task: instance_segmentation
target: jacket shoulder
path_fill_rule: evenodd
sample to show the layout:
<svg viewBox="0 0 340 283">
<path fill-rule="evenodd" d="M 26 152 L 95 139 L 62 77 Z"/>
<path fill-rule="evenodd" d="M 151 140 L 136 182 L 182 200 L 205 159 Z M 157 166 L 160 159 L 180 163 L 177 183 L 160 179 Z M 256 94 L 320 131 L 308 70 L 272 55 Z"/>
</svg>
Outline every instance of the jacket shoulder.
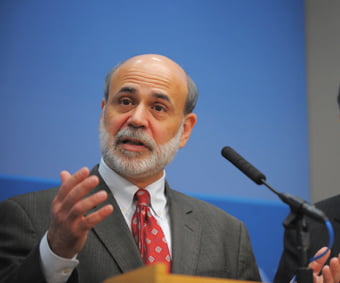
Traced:
<svg viewBox="0 0 340 283">
<path fill-rule="evenodd" d="M 178 191 L 171 189 L 170 188 L 174 201 L 180 202 L 184 207 L 191 207 L 197 214 L 200 217 L 204 216 L 213 219 L 217 221 L 227 221 L 231 224 L 236 224 L 238 225 L 244 223 L 234 216 L 222 209 L 208 202 Z"/>
</svg>

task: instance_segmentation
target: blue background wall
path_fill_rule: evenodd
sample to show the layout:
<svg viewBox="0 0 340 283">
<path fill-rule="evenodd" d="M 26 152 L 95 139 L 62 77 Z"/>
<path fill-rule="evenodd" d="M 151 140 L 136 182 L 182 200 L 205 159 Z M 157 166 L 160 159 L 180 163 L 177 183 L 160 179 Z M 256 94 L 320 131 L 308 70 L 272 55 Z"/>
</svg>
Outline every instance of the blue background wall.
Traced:
<svg viewBox="0 0 340 283">
<path fill-rule="evenodd" d="M 276 200 L 276 196 L 264 188 L 259 188 L 219 155 L 221 148 L 226 145 L 231 145 L 267 175 L 269 183 L 278 189 L 309 199 L 306 97 L 305 80 L 304 6 L 302 0 L 248 0 L 218 0 L 208 1 L 186 0 L 162 1 L 18 1 L 2 0 L 0 4 L 0 120 L 2 132 L 0 142 L 0 174 L 30 176 L 57 179 L 60 170 L 66 169 L 72 172 L 85 165 L 91 167 L 98 162 L 100 157 L 97 134 L 97 128 L 105 74 L 113 65 L 133 55 L 144 53 L 160 53 L 172 58 L 182 65 L 198 84 L 200 96 L 196 111 L 200 119 L 186 148 L 182 149 L 167 171 L 168 178 L 173 187 L 183 191 Z"/>
<path fill-rule="evenodd" d="M 283 228 L 281 224 L 287 211 L 270 191 L 255 184 L 220 156 L 221 147 L 228 145 L 232 146 L 267 175 L 269 183 L 279 190 L 292 193 L 309 201 L 306 91 L 304 5 L 303 0 L 217 0 L 129 1 L 49 1 L 39 0 L 23 1 L 1 0 L 0 5 L 0 126 L 2 130 L 0 141 L 0 176 L 9 175 L 9 179 L 22 180 L 41 178 L 44 184 L 57 184 L 59 170 L 66 169 L 73 172 L 85 165 L 91 167 L 100 160 L 97 132 L 104 78 L 108 70 L 118 62 L 136 54 L 147 53 L 161 53 L 180 63 L 197 83 L 201 94 L 196 111 L 199 119 L 190 141 L 167 169 L 167 177 L 172 187 L 209 200 L 227 210 L 246 223 L 251 235 L 257 259 L 263 268 L 264 261 L 268 266 L 264 272 L 272 279 L 281 250 Z M 12 195 L 6 182 L 0 182 L 0 199 Z"/>
</svg>

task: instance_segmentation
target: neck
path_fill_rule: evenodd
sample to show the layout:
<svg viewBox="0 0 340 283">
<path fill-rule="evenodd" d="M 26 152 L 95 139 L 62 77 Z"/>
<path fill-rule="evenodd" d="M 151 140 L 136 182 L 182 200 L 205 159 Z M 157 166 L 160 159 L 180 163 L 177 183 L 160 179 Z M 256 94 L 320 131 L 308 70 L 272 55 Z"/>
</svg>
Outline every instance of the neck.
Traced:
<svg viewBox="0 0 340 283">
<path fill-rule="evenodd" d="M 147 187 L 149 185 L 155 182 L 161 178 L 162 178 L 163 174 L 163 170 L 159 172 L 158 173 L 151 176 L 144 177 L 138 176 L 134 177 L 128 176 L 123 175 L 117 172 L 115 172 L 136 186 L 141 189 L 143 189 Z"/>
</svg>

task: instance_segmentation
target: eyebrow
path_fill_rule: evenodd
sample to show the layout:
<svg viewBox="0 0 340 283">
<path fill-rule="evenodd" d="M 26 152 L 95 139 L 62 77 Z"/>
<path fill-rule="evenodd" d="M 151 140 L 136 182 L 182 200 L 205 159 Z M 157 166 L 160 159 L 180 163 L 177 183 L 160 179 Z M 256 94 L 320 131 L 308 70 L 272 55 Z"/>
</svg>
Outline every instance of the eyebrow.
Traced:
<svg viewBox="0 0 340 283">
<path fill-rule="evenodd" d="M 154 93 L 151 95 L 155 98 L 161 99 L 171 103 L 171 101 L 168 95 L 166 95 L 162 93 Z M 126 86 L 124 87 L 123 87 L 117 92 L 120 93 L 126 92 L 129 93 L 134 94 L 138 91 L 135 88 Z"/>
<path fill-rule="evenodd" d="M 164 100 L 171 103 L 171 101 L 169 97 L 169 96 L 166 95 L 161 93 L 155 93 L 151 96 L 155 96 L 153 97 Z"/>
<path fill-rule="evenodd" d="M 124 86 L 126 87 L 122 87 L 118 92 L 118 93 L 127 92 L 132 93 L 136 93 L 136 89 L 132 87 L 130 87 Z"/>
</svg>

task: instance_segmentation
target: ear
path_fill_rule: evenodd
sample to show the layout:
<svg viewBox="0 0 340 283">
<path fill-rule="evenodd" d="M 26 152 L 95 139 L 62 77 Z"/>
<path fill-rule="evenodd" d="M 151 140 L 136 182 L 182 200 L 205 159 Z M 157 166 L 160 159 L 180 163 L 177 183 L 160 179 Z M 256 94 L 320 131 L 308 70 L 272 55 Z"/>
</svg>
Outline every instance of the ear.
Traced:
<svg viewBox="0 0 340 283">
<path fill-rule="evenodd" d="M 100 114 L 99 121 L 100 124 L 103 118 L 106 104 L 106 100 L 103 98 L 101 102 L 101 110 L 102 110 Z"/>
<path fill-rule="evenodd" d="M 106 100 L 104 97 L 101 102 L 101 109 L 103 110 L 106 104 Z"/>
<path fill-rule="evenodd" d="M 100 116 L 100 118 L 101 120 L 104 114 L 106 104 L 106 100 L 104 97 L 101 102 L 101 111 L 102 109 Z"/>
<path fill-rule="evenodd" d="M 196 124 L 197 118 L 196 114 L 192 113 L 189 113 L 184 117 L 183 130 L 181 138 L 179 147 L 181 148 L 185 146 L 191 134 L 192 130 Z"/>
</svg>

